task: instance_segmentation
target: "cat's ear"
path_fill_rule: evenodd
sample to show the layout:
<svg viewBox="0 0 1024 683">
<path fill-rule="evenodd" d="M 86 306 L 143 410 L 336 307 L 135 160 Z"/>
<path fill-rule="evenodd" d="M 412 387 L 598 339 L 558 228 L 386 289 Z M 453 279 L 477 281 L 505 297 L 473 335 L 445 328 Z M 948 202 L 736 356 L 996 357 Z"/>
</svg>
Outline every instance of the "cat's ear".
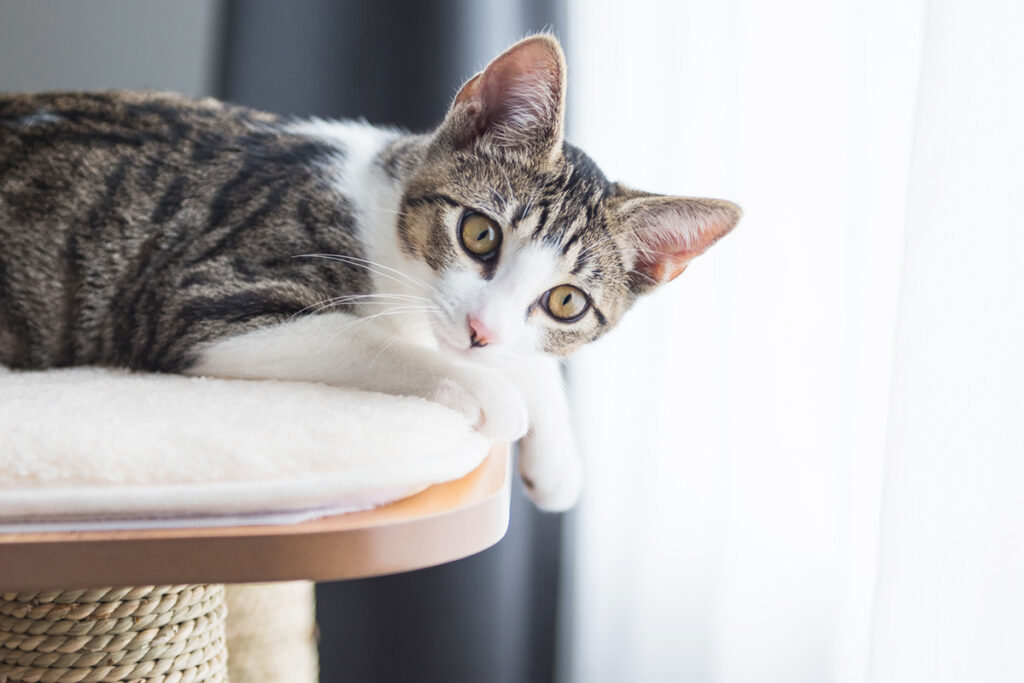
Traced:
<svg viewBox="0 0 1024 683">
<path fill-rule="evenodd" d="M 536 35 L 518 42 L 495 59 L 481 72 L 468 81 L 458 93 L 439 132 L 440 136 L 455 147 L 465 148 L 480 140 L 502 148 L 545 154 L 555 158 L 562 150 L 566 73 L 564 56 L 558 41 L 550 35 Z"/>
<path fill-rule="evenodd" d="M 632 271 L 634 291 L 643 293 L 680 275 L 694 258 L 698 256 L 735 227 L 742 214 L 740 207 L 725 200 L 655 195 L 624 189 L 613 201 L 618 220 L 629 232 L 635 248 Z"/>
</svg>

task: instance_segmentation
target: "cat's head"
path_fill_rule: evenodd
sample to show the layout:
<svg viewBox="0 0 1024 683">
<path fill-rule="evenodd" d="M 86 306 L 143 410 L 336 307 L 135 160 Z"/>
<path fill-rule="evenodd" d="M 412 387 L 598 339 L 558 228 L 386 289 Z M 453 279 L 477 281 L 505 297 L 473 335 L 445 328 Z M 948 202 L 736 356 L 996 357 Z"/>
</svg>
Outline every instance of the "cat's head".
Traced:
<svg viewBox="0 0 1024 683">
<path fill-rule="evenodd" d="M 556 39 L 540 34 L 517 43 L 462 86 L 442 124 L 435 131 L 424 161 L 405 187 L 398 228 L 405 253 L 428 264 L 434 276 L 432 299 L 440 310 L 431 321 L 441 346 L 478 360 L 543 352 L 563 356 L 612 329 L 637 298 L 680 275 L 691 261 L 734 227 L 742 212 L 728 201 L 653 195 L 610 182 L 583 152 L 563 141 L 566 61 Z"/>
</svg>

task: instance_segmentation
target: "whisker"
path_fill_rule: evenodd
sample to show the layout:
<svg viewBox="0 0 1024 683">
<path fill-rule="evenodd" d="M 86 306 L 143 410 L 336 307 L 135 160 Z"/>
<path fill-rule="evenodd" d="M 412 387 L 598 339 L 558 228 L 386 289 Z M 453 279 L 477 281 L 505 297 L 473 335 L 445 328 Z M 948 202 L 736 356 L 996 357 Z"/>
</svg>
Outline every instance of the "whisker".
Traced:
<svg viewBox="0 0 1024 683">
<path fill-rule="evenodd" d="M 357 295 L 345 295 L 326 299 L 312 304 L 291 315 L 291 319 L 313 309 L 315 314 L 329 307 L 350 303 L 365 304 L 374 303 L 382 305 L 387 304 L 391 298 L 402 304 L 407 301 L 422 301 L 434 305 L 429 298 L 410 295 L 394 294 L 359 294 Z M 368 301 L 364 299 L 381 299 L 373 301 Z"/>
<path fill-rule="evenodd" d="M 507 186 L 509 193 L 507 198 L 495 188 L 491 188 L 494 193 L 498 195 L 505 209 L 515 205 L 515 200 L 514 191 L 508 175 L 503 166 L 499 164 L 496 166 L 503 176 Z"/>
<path fill-rule="evenodd" d="M 503 166 L 499 163 L 498 168 L 504 177 L 507 186 L 509 191 L 509 200 L 513 203 L 515 203 L 514 191 L 508 175 Z"/>
<path fill-rule="evenodd" d="M 399 270 L 371 260 L 352 256 L 335 254 L 299 254 L 291 258 L 322 258 L 326 260 L 332 260 L 363 268 L 382 277 L 388 278 L 400 284 L 407 284 L 390 273 L 403 277 L 410 283 L 437 292 L 435 287 Z M 389 272 L 381 272 L 378 268 Z"/>
</svg>

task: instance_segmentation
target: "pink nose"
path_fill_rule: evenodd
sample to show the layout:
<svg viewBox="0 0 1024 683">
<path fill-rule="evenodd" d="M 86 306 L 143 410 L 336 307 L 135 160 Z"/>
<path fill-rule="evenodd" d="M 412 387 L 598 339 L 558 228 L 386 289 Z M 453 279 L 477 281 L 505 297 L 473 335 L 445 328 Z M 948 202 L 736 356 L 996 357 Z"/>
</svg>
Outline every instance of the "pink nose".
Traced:
<svg viewBox="0 0 1024 683">
<path fill-rule="evenodd" d="M 488 329 L 476 316 L 468 315 L 467 320 L 471 345 L 473 347 L 483 347 L 497 340 L 493 332 Z"/>
</svg>

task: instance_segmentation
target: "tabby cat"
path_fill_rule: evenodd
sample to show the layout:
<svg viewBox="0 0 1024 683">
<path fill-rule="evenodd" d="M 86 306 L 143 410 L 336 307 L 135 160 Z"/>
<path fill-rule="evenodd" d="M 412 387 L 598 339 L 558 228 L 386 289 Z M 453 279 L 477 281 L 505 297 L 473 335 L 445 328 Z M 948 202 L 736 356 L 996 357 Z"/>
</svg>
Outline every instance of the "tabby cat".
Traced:
<svg viewBox="0 0 1024 683">
<path fill-rule="evenodd" d="M 415 135 L 354 122 L 289 119 L 208 100 L 151 92 L 57 93 L 0 96 L 0 362 L 16 369 L 92 364 L 195 375 L 317 381 L 438 401 L 462 413 L 485 435 L 499 441 L 522 439 L 519 469 L 528 492 L 542 509 L 563 510 L 576 502 L 582 480 L 556 360 L 609 331 L 638 297 L 679 275 L 692 259 L 733 228 L 741 212 L 727 201 L 651 195 L 609 181 L 584 153 L 563 140 L 566 62 L 555 38 L 539 34 L 513 45 L 461 88 L 443 122 L 431 134 Z"/>
</svg>

